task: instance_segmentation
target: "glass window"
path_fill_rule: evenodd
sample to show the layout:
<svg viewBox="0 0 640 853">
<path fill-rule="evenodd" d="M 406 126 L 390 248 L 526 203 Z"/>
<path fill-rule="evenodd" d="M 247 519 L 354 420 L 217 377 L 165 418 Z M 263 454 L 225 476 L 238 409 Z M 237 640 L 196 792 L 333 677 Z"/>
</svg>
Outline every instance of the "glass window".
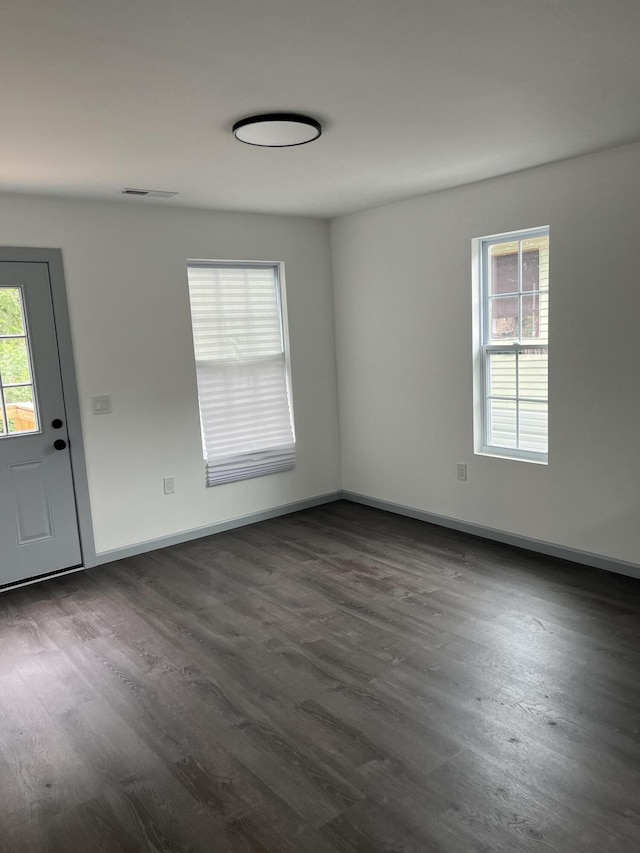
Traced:
<svg viewBox="0 0 640 853">
<path fill-rule="evenodd" d="M 480 452 L 546 462 L 548 451 L 548 368 L 549 344 L 549 228 L 538 228 L 522 232 L 479 239 L 480 325 L 477 382 L 482 404 Z"/>
<path fill-rule="evenodd" d="M 26 324 L 22 288 L 2 286 L 0 290 L 0 437 L 6 437 L 13 434 L 35 432 L 39 430 L 29 338 Z"/>
<path fill-rule="evenodd" d="M 189 262 L 188 276 L 200 414 L 207 466 L 207 484 L 211 486 L 288 470 L 295 466 L 295 440 L 284 304 L 283 271 L 281 264 L 206 262 Z"/>
</svg>

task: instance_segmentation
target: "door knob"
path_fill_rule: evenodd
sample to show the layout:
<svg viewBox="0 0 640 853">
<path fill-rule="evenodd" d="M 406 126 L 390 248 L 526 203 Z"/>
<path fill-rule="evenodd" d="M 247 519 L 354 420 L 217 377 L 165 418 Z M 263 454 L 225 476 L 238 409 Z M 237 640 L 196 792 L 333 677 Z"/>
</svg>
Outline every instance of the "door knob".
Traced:
<svg viewBox="0 0 640 853">
<path fill-rule="evenodd" d="M 62 439 L 56 439 L 53 444 L 53 447 L 57 450 L 64 450 L 67 446 L 67 442 Z"/>
<path fill-rule="evenodd" d="M 59 429 L 63 426 L 63 422 L 60 418 L 55 418 L 52 422 L 51 425 L 53 429 Z"/>
</svg>

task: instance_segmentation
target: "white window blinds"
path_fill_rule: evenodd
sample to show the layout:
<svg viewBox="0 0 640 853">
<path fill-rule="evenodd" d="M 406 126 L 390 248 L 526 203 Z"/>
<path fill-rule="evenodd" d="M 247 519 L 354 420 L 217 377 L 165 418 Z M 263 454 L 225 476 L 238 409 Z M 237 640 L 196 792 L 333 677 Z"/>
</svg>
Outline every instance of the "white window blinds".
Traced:
<svg viewBox="0 0 640 853">
<path fill-rule="evenodd" d="M 207 463 L 207 484 L 211 486 L 288 470 L 295 466 L 295 439 L 278 264 L 238 264 L 189 262 L 188 275 L 200 411 Z"/>
</svg>

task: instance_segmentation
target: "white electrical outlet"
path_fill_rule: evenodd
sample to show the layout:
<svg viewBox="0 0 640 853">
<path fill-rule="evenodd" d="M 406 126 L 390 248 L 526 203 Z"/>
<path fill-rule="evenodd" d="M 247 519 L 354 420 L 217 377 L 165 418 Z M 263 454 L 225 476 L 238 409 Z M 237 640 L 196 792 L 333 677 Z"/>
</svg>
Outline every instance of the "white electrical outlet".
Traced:
<svg viewBox="0 0 640 853">
<path fill-rule="evenodd" d="M 163 478 L 164 488 L 164 495 L 174 494 L 175 490 L 174 477 L 172 476 L 168 476 Z"/>
<path fill-rule="evenodd" d="M 467 481 L 467 465 L 463 463 L 457 463 L 457 479 L 461 481 Z"/>
</svg>

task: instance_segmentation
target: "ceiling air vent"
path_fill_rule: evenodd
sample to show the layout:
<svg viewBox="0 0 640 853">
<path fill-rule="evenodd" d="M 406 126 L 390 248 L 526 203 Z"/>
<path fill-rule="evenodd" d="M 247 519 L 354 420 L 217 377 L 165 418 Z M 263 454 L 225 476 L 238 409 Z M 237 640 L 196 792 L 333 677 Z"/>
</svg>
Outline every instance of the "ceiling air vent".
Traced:
<svg viewBox="0 0 640 853">
<path fill-rule="evenodd" d="M 178 192 L 141 189 L 137 188 L 124 188 L 121 192 L 126 195 L 137 196 L 142 196 L 154 198 L 171 198 L 177 196 Z"/>
</svg>

